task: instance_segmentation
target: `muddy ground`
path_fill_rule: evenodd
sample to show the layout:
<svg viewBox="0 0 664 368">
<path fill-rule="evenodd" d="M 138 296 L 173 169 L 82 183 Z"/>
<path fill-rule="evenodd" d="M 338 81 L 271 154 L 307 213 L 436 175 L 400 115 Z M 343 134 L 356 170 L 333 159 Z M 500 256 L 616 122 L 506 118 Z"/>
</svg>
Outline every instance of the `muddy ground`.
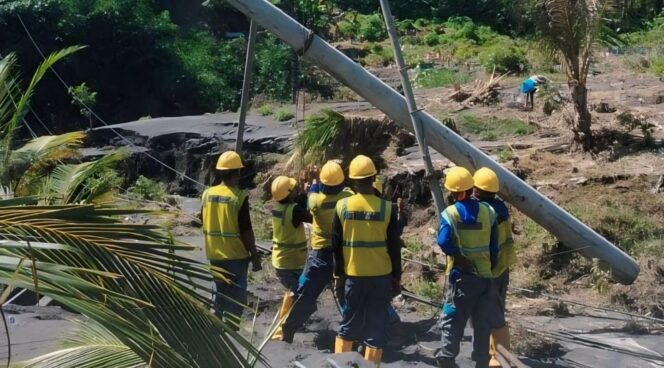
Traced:
<svg viewBox="0 0 664 368">
<path fill-rule="evenodd" d="M 528 365 L 535 367 L 664 367 L 664 323 L 653 320 L 664 318 L 664 265 L 661 260 L 664 234 L 653 237 L 653 246 L 660 250 L 638 256 L 643 271 L 633 286 L 622 286 L 608 282 L 601 290 L 597 285 L 605 279 L 597 276 L 593 263 L 569 252 L 520 213 L 514 212 L 516 237 L 519 248 L 519 262 L 513 272 L 512 286 L 545 292 L 564 301 L 514 291 L 508 298 L 508 319 L 512 326 L 514 349 Z M 602 213 L 613 205 L 626 216 L 646 217 L 654 227 L 664 227 L 664 193 L 649 192 L 664 172 L 664 149 L 662 145 L 644 148 L 636 142 L 626 143 L 609 139 L 606 148 L 594 154 L 576 152 L 569 144 L 571 136 L 564 117 L 571 112 L 570 104 L 550 115 L 544 114 L 539 103 L 534 111 L 522 111 L 518 94 L 519 78 L 508 78 L 502 84 L 499 104 L 463 107 L 457 102 L 444 99 L 453 91 L 450 87 L 416 91 L 419 103 L 434 115 L 458 118 L 463 114 L 472 114 L 481 118 L 517 118 L 536 127 L 531 135 L 483 141 L 478 136 L 466 135 L 467 139 L 498 159 L 505 150 L 511 152 L 502 163 L 547 196 L 595 226 L 601 226 L 610 214 Z M 210 158 L 210 154 L 230 145 L 234 126 L 232 113 L 182 119 L 153 119 L 116 126 L 132 139 L 136 150 L 149 150 L 203 181 L 210 174 L 201 168 Z M 602 73 L 589 78 L 591 105 L 609 104 L 614 113 L 594 113 L 596 129 L 619 130 L 616 115 L 628 110 L 651 123 L 654 141 L 664 140 L 664 83 L 654 76 L 634 73 L 624 69 L 620 56 L 602 59 Z M 404 237 L 422 243 L 416 250 L 404 253 L 408 258 L 442 266 L 443 257 L 433 243 L 437 225 L 433 211 L 420 203 L 427 201 L 427 189 L 421 178 L 423 169 L 416 146 L 404 147 L 386 146 L 382 176 L 407 189 L 398 193 L 409 199 L 411 220 Z M 334 367 L 328 359 L 343 367 L 365 364 L 357 353 L 337 356 L 330 353 L 340 314 L 330 292 L 326 291 L 319 301 L 318 309 L 302 333 L 297 334 L 294 343 L 268 342 L 263 351 L 273 367 Z M 384 356 L 384 367 L 434 367 L 433 352 L 438 346 L 437 309 L 408 300 L 398 299 L 395 304 L 402 319 Z M 69 319 L 78 317 L 55 307 L 8 307 L 13 361 L 27 359 L 53 350 L 62 336 L 75 331 Z M 254 153 L 275 155 L 260 168 L 269 172 L 281 169 L 286 158 L 288 143 L 301 124 L 302 113 L 292 122 L 280 123 L 251 113 L 248 123 L 254 128 L 245 136 Z M 253 337 L 251 333 L 253 314 L 248 311 L 243 333 L 258 344 L 272 322 L 283 293 L 266 261 L 265 271 L 251 276 L 250 285 L 253 305 L 259 305 Z M 199 208 L 198 200 L 179 198 L 180 210 L 174 231 L 181 240 L 200 247 L 190 256 L 203 261 L 201 230 L 191 224 Z M 310 104 L 307 115 L 327 107 L 340 111 L 349 119 L 361 119 L 370 123 L 386 121 L 384 116 L 365 102 Z M 418 280 L 425 279 L 440 287 L 444 278 L 440 270 L 416 263 L 404 265 L 404 285 L 416 289 Z M 144 172 L 168 182 L 171 191 L 195 197 L 196 189 L 168 172 Z M 122 145 L 108 130 L 99 129 L 88 154 L 95 156 L 107 148 Z M 260 185 L 252 192 L 256 228 L 262 234 L 269 233 L 263 213 L 262 191 Z M 463 367 L 470 367 L 471 330 L 467 329 L 458 363 Z M 647 319 L 581 306 L 575 302 L 652 317 Z M 153 167 L 136 155 L 133 175 Z M 434 152 L 434 165 L 442 171 L 451 165 L 448 160 Z M 397 81 L 395 69 L 380 69 L 380 78 Z M 563 96 L 568 95 L 562 75 L 553 76 Z M 193 153 L 178 161 L 177 151 L 187 147 L 193 148 Z M 613 222 L 604 229 L 611 235 L 611 227 L 632 226 Z M 612 241 L 625 242 L 618 231 Z"/>
</svg>

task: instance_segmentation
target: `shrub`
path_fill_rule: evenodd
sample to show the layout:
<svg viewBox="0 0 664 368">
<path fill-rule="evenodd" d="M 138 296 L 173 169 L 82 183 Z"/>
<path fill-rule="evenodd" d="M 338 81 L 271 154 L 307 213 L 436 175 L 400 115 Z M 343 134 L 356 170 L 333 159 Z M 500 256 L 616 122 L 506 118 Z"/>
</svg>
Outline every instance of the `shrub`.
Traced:
<svg viewBox="0 0 664 368">
<path fill-rule="evenodd" d="M 435 33 L 429 33 L 425 35 L 423 40 L 426 45 L 429 46 L 434 46 L 439 45 L 441 41 L 439 35 Z"/>
<path fill-rule="evenodd" d="M 347 20 L 341 20 L 341 21 L 337 23 L 337 28 L 338 32 L 342 37 L 351 38 L 352 38 L 359 33 L 359 28 L 357 24 L 357 23 Z"/>
<path fill-rule="evenodd" d="M 142 175 L 141 175 L 131 187 L 129 187 L 127 191 L 130 197 L 139 200 L 164 201 L 167 195 L 163 184 L 150 179 Z"/>
<path fill-rule="evenodd" d="M 284 110 L 279 110 L 275 115 L 276 120 L 280 122 L 282 122 L 290 120 L 294 118 L 295 116 L 292 112 Z"/>
<path fill-rule="evenodd" d="M 422 69 L 418 68 L 415 69 L 416 74 L 413 83 L 416 88 L 432 88 L 444 86 L 450 86 L 456 83 L 463 84 L 467 83 L 471 80 L 471 76 L 466 73 L 461 73 L 453 70 L 440 68 Z"/>
<path fill-rule="evenodd" d="M 517 45 L 514 41 L 508 39 L 494 44 L 488 47 L 484 46 L 478 56 L 480 62 L 485 69 L 485 70 L 490 71 L 495 68 L 496 72 L 502 73 L 511 72 L 520 73 L 526 71 L 528 68 L 528 62 L 525 56 L 525 50 Z"/>
<path fill-rule="evenodd" d="M 372 14 L 370 15 L 362 16 L 362 15 L 358 17 L 360 24 L 359 28 L 358 33 L 361 39 L 368 41 L 381 41 L 387 37 L 385 26 L 383 20 L 381 16 L 377 14 Z"/>
<path fill-rule="evenodd" d="M 273 114 L 273 110 L 271 106 L 267 105 L 263 105 L 258 109 L 258 113 L 262 116 L 269 116 Z"/>
<path fill-rule="evenodd" d="M 490 141 L 506 137 L 527 135 L 535 132 L 536 128 L 521 120 L 517 119 L 499 119 L 494 117 L 490 118 L 482 118 L 469 114 L 460 115 L 459 124 L 460 129 L 463 133 L 478 135 L 481 139 Z"/>
<path fill-rule="evenodd" d="M 650 67 L 650 71 L 655 74 L 660 75 L 660 74 L 664 74 L 664 56 L 660 56 L 651 60 Z"/>
</svg>

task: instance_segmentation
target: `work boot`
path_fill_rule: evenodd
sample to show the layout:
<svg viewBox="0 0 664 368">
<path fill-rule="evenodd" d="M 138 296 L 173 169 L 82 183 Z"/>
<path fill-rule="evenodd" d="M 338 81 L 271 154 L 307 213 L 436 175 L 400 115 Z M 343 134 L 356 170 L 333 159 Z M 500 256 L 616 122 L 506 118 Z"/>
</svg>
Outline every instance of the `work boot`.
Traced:
<svg viewBox="0 0 664 368">
<path fill-rule="evenodd" d="M 489 368 L 500 368 L 501 366 L 500 362 L 496 359 L 497 351 L 497 346 L 500 345 L 509 351 L 510 347 L 511 338 L 510 337 L 509 326 L 505 325 L 504 327 L 497 329 L 491 331 L 489 353 L 491 357 L 489 364 Z"/>
<path fill-rule="evenodd" d="M 337 336 L 335 340 L 335 348 L 334 353 L 337 354 L 343 353 L 350 352 L 352 351 L 353 341 L 349 340 L 346 340 L 338 336 Z"/>
<path fill-rule="evenodd" d="M 375 348 L 368 346 L 365 347 L 364 359 L 375 364 L 376 367 L 380 366 L 382 355 L 383 350 L 381 349 Z"/>
<path fill-rule="evenodd" d="M 279 310 L 277 319 L 279 326 L 273 335 L 271 339 L 274 340 L 278 340 L 283 341 L 283 332 L 282 327 L 283 321 L 290 311 L 294 303 L 294 297 L 293 293 L 289 291 L 285 294 L 281 305 Z"/>
<path fill-rule="evenodd" d="M 437 358 L 436 360 L 439 368 L 459 368 L 459 367 L 456 363 L 454 358 Z"/>
</svg>

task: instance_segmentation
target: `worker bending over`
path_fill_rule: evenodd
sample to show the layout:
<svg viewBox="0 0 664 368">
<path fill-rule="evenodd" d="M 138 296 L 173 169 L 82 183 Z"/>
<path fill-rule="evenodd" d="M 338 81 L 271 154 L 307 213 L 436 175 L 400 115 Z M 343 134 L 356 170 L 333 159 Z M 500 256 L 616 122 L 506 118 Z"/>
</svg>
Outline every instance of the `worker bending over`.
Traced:
<svg viewBox="0 0 664 368">
<path fill-rule="evenodd" d="M 247 290 L 248 267 L 250 260 L 253 264 L 253 272 L 261 270 L 260 257 L 256 250 L 254 235 L 251 223 L 247 191 L 239 189 L 240 173 L 243 166 L 240 156 L 232 151 L 227 151 L 220 156 L 216 165 L 221 181 L 220 185 L 211 187 L 202 194 L 202 209 L 201 213 L 205 243 L 206 255 L 212 266 L 218 267 L 228 272 L 226 275 L 230 282 L 219 279 L 215 280 L 216 293 L 214 297 L 215 312 L 219 317 L 231 322 L 233 328 L 238 330 L 243 308 L 247 301 Z"/>
<path fill-rule="evenodd" d="M 530 107 L 531 111 L 534 107 L 534 96 L 538 89 L 538 86 L 547 82 L 546 77 L 539 75 L 534 75 L 523 81 L 520 88 L 520 92 L 525 95 L 525 102 L 524 109 L 528 110 Z"/>
<path fill-rule="evenodd" d="M 272 263 L 276 271 L 277 278 L 286 289 L 282 304 L 279 310 L 278 320 L 282 321 L 289 313 L 294 301 L 294 293 L 297 289 L 298 281 L 304 267 L 307 256 L 307 242 L 303 222 L 311 222 L 311 216 L 306 210 L 305 205 L 295 202 L 299 193 L 296 180 L 285 176 L 278 176 L 272 183 L 271 187 L 272 199 L 277 202 L 272 209 L 272 228 L 273 232 L 272 247 Z M 281 340 L 283 336 L 282 328 L 278 328 L 272 339 Z"/>
<path fill-rule="evenodd" d="M 489 359 L 490 314 L 501 313 L 492 309 L 498 308 L 497 297 L 493 283 L 493 268 L 497 261 L 498 248 L 497 239 L 498 233 L 495 212 L 491 207 L 472 198 L 474 182 L 469 171 L 461 167 L 454 167 L 448 172 L 444 185 L 447 190 L 451 192 L 455 202 L 444 210 L 441 215 L 441 223 L 437 240 L 438 244 L 451 261 L 448 267 L 449 284 L 441 322 L 442 344 L 441 349 L 435 353 L 440 368 L 456 367 L 455 359 L 459 352 L 460 344 L 468 318 L 472 318 L 474 331 L 472 359 L 476 362 L 476 367 L 488 367 Z"/>
<path fill-rule="evenodd" d="M 505 322 L 504 314 L 506 310 L 506 298 L 509 281 L 509 269 L 516 261 L 516 252 L 512 235 L 512 226 L 509 211 L 505 203 L 500 199 L 496 195 L 500 188 L 498 178 L 495 172 L 488 168 L 484 167 L 475 172 L 473 179 L 475 184 L 474 195 L 479 201 L 492 207 L 496 214 L 498 226 L 498 258 L 496 266 L 492 269 L 495 280 L 495 286 L 500 299 L 500 307 L 503 314 L 492 327 L 490 343 L 490 350 L 491 360 L 489 366 L 492 368 L 497 367 L 501 367 L 500 362 L 495 358 L 496 354 L 496 346 L 499 344 L 509 350 L 510 348 L 510 339 L 509 328 Z"/>
<path fill-rule="evenodd" d="M 296 293 L 296 301 L 291 312 L 282 326 L 283 332 L 282 341 L 292 342 L 295 333 L 317 309 L 317 299 L 326 287 L 331 283 L 334 269 L 333 264 L 332 237 L 332 228 L 336 205 L 338 200 L 351 196 L 353 193 L 344 188 L 344 174 L 340 165 L 333 161 L 329 161 L 320 169 L 320 183 L 316 183 L 316 191 L 308 194 L 308 208 L 312 216 L 311 250 L 308 256 L 304 270 L 299 280 L 299 284 Z"/>
<path fill-rule="evenodd" d="M 397 215 L 392 203 L 376 196 L 372 184 L 377 173 L 371 158 L 361 155 L 353 159 L 348 172 L 352 187 L 356 194 L 338 201 L 334 218 L 332 241 L 335 259 L 335 283 L 344 282 L 344 296 L 343 317 L 335 344 L 335 353 L 350 352 L 354 341 L 363 342 L 365 346 L 365 359 L 379 365 L 382 355 L 382 350 L 385 345 L 388 322 L 388 308 L 394 292 L 398 293 L 400 289 L 401 266 L 400 243 L 398 234 Z"/>
</svg>

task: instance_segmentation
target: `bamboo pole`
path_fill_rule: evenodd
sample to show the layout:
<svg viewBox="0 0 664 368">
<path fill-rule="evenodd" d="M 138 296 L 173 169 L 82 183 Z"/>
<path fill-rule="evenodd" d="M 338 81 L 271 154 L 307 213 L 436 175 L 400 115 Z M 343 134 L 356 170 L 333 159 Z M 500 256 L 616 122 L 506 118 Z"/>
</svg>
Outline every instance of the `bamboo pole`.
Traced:
<svg viewBox="0 0 664 368">
<path fill-rule="evenodd" d="M 489 167 L 497 173 L 501 185 L 500 196 L 553 234 L 568 247 L 579 250 L 585 256 L 602 260 L 611 268 L 613 277 L 623 284 L 632 284 L 640 272 L 639 266 L 632 258 L 493 160 L 473 145 L 466 141 L 428 113 L 420 110 L 417 114 L 422 123 L 429 145 L 458 165 L 464 166 L 472 171 L 482 167 Z M 226 0 L 233 6 L 282 39 L 308 60 L 319 66 L 340 82 L 346 85 L 386 114 L 405 129 L 413 131 L 409 112 L 405 98 L 318 36 L 312 35 L 310 31 L 266 0 Z"/>
<path fill-rule="evenodd" d="M 417 113 L 419 112 L 408 74 L 408 68 L 406 67 L 401 48 L 399 38 L 388 0 L 380 0 L 382 10 L 388 32 L 394 52 L 396 62 L 399 69 L 401 81 L 409 112 L 411 122 L 425 167 L 437 215 L 440 216 L 445 207 L 443 193 L 438 180 L 435 176 L 435 172 L 430 155 L 429 150 L 423 130 L 422 123 L 419 119 Z"/>
</svg>

